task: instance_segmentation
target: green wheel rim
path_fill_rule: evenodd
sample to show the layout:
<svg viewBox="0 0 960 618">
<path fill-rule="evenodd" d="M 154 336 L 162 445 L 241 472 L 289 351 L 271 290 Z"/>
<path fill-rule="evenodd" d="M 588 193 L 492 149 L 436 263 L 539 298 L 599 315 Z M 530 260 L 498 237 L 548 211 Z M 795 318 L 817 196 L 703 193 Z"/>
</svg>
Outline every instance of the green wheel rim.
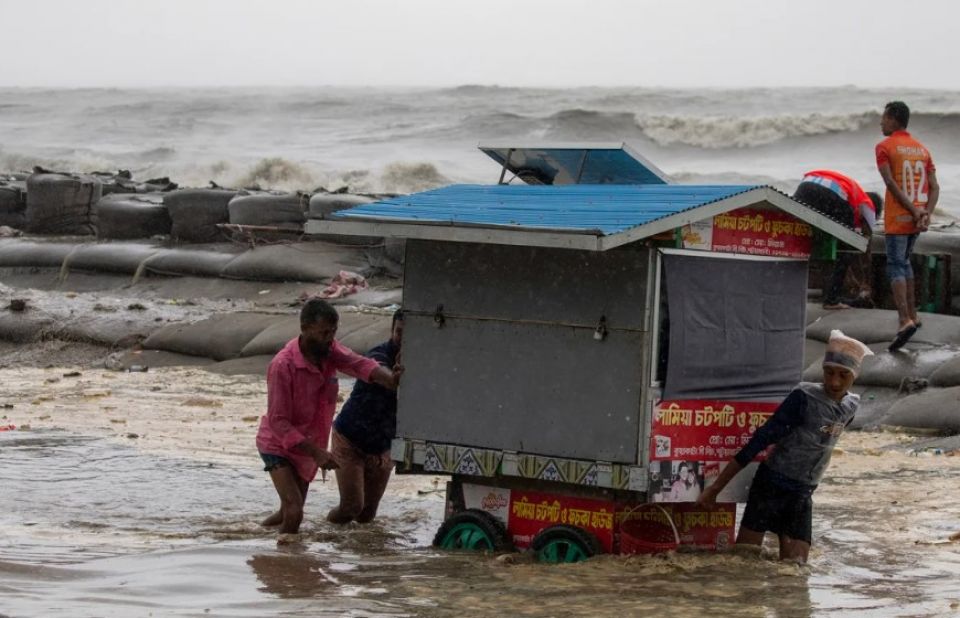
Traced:
<svg viewBox="0 0 960 618">
<path fill-rule="evenodd" d="M 560 563 L 572 563 L 584 560 L 589 557 L 578 543 L 567 540 L 556 539 L 548 542 L 541 548 L 538 554 L 540 561 L 553 564 Z"/>
<path fill-rule="evenodd" d="M 454 526 L 446 535 L 442 540 L 441 547 L 445 549 L 453 549 L 481 550 L 493 551 L 493 542 L 486 533 L 478 525 L 471 523 L 461 523 Z"/>
</svg>

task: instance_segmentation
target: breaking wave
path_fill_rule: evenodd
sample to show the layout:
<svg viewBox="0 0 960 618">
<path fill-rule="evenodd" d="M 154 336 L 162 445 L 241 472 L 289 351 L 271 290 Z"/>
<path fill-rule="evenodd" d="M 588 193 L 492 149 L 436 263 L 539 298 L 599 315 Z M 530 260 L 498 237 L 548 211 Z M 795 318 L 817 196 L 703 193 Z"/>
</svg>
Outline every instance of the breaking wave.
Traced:
<svg viewBox="0 0 960 618">
<path fill-rule="evenodd" d="M 637 117 L 637 122 L 646 136 L 663 147 L 678 144 L 710 149 L 727 148 L 742 148 L 764 145 L 792 138 L 830 134 L 855 132 L 876 124 L 879 117 L 872 111 L 858 114 L 836 115 L 815 114 L 759 117 L 754 118 L 725 116 L 711 117 L 643 116 Z"/>
</svg>

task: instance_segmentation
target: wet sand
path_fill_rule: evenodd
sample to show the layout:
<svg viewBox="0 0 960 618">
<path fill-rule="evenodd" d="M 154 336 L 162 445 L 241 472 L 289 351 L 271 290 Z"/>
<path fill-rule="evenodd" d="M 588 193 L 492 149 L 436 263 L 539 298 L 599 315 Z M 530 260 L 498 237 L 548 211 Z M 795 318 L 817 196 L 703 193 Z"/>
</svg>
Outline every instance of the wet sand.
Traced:
<svg viewBox="0 0 960 618">
<path fill-rule="evenodd" d="M 960 546 L 948 540 L 960 528 L 959 457 L 909 452 L 916 439 L 902 434 L 847 432 L 822 488 L 816 493 L 814 543 L 810 564 L 805 567 L 776 563 L 771 545 L 760 559 L 732 555 L 680 554 L 664 557 L 602 557 L 583 564 L 552 566 L 511 559 L 437 552 L 428 545 L 442 518 L 442 477 L 394 476 L 375 524 L 337 528 L 322 520 L 337 498 L 333 481 L 313 485 L 301 544 L 278 548 L 274 534 L 255 523 L 275 506 L 274 494 L 253 447 L 256 424 L 265 404 L 265 381 L 257 375 L 223 377 L 197 368 L 152 369 L 145 373 L 114 372 L 86 367 L 25 367 L 0 369 L 0 406 L 0 425 L 15 425 L 17 430 L 0 432 L 0 463 L 5 473 L 0 495 L 0 616 L 452 616 L 501 614 L 524 616 L 635 615 L 648 612 L 699 617 L 708 612 L 726 616 L 943 616 L 960 608 Z"/>
</svg>

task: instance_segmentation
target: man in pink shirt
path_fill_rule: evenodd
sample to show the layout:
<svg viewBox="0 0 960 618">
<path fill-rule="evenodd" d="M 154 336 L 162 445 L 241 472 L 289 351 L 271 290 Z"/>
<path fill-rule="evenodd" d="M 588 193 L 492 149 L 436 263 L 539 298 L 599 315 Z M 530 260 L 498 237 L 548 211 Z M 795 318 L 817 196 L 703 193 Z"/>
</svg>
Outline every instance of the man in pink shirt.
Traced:
<svg viewBox="0 0 960 618">
<path fill-rule="evenodd" d="M 348 349 L 335 340 L 339 317 L 335 309 L 325 301 L 316 298 L 306 301 L 300 316 L 301 335 L 289 342 L 272 360 L 267 373 L 268 399 L 268 413 L 262 417 L 256 440 L 257 447 L 274 484 L 280 499 L 280 509 L 262 522 L 264 526 L 278 526 L 281 534 L 297 534 L 303 515 L 303 509 L 309 485 L 319 469 L 333 469 L 338 465 L 327 447 L 339 389 L 337 375 L 338 371 L 367 382 L 373 382 L 395 391 L 402 371 L 399 367 L 389 369 Z"/>
</svg>

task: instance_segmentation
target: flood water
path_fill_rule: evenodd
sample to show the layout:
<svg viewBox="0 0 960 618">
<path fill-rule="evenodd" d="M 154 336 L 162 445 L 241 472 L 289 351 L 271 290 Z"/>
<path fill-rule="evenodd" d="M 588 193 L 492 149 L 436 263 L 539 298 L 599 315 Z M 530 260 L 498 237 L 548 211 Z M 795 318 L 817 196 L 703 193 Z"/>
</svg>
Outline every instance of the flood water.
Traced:
<svg viewBox="0 0 960 618">
<path fill-rule="evenodd" d="M 97 429 L 100 421 L 90 421 L 90 431 L 82 431 L 84 414 L 94 418 L 97 404 L 113 419 L 128 409 L 131 424 L 136 413 L 153 419 L 172 414 L 212 416 L 213 412 L 142 400 L 137 412 L 135 396 L 147 383 L 179 385 L 185 392 L 224 379 L 197 371 L 171 370 L 146 374 L 113 374 L 112 406 L 103 406 L 104 397 L 65 412 L 58 430 L 54 399 L 10 411 L 0 425 L 15 420 L 20 429 L 0 433 L 0 617 L 261 616 L 627 616 L 655 613 L 667 616 L 944 616 L 960 608 L 960 545 L 947 540 L 960 528 L 960 496 L 956 490 L 960 457 L 907 455 L 905 449 L 885 450 L 881 444 L 897 442 L 896 436 L 848 432 L 823 485 L 815 496 L 813 549 L 808 567 L 778 563 L 773 545 L 761 557 L 683 553 L 662 557 L 603 557 L 575 565 L 541 565 L 525 559 L 439 552 L 429 545 L 441 521 L 443 502 L 430 477 L 394 477 L 374 524 L 339 528 L 322 521 L 337 496 L 333 482 L 312 485 L 301 544 L 277 546 L 275 534 L 256 523 L 275 506 L 275 494 L 253 453 L 253 421 L 233 435 L 225 430 L 210 432 L 250 455 L 243 458 L 215 457 L 180 448 L 165 437 L 166 449 L 145 448 L 148 436 L 128 440 L 131 425 L 122 425 L 111 435 Z M 262 379 L 230 387 L 244 397 L 262 398 Z M 14 373 L 22 390 L 53 370 Z M 85 373 L 87 392 L 101 377 Z M 179 420 L 167 424 L 196 432 Z M 228 415 L 230 401 L 217 416 Z"/>
</svg>

